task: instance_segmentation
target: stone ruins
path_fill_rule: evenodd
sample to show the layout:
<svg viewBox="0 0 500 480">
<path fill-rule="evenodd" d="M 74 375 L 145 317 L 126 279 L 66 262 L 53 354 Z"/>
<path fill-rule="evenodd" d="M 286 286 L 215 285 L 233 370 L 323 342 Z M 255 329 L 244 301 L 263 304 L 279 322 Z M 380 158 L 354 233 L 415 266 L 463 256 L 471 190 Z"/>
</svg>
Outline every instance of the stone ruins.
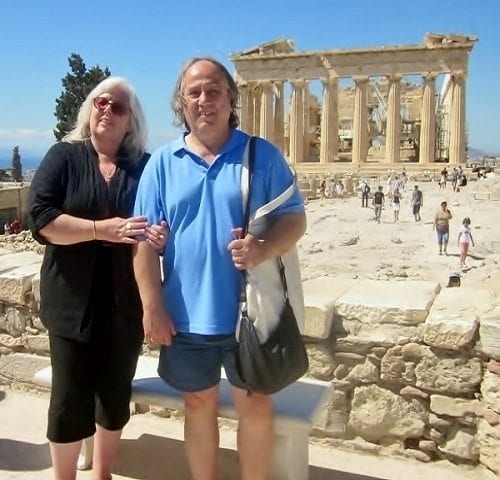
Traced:
<svg viewBox="0 0 500 480">
<path fill-rule="evenodd" d="M 292 40 L 278 40 L 231 55 L 236 70 L 235 77 L 240 88 L 241 129 L 268 139 L 280 147 L 289 160 L 299 172 L 322 173 L 344 171 L 368 172 L 392 167 L 401 170 L 404 165 L 414 168 L 438 168 L 436 161 L 451 165 L 466 164 L 466 119 L 465 86 L 469 55 L 477 38 L 465 35 L 427 34 L 422 45 L 386 46 L 374 48 L 304 52 L 294 52 Z M 316 84 L 322 83 L 322 102 L 318 101 L 310 90 Z M 440 94 L 436 90 L 436 81 L 441 83 Z M 413 76 L 418 76 L 418 81 L 409 81 Z"/>
</svg>

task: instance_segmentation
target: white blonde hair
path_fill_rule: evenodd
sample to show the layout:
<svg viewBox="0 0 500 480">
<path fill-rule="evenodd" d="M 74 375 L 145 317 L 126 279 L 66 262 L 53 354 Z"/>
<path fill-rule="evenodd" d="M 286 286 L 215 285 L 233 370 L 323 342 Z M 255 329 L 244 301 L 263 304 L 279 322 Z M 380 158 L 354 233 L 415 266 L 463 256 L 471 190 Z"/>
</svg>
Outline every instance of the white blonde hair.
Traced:
<svg viewBox="0 0 500 480">
<path fill-rule="evenodd" d="M 142 107 L 136 94 L 135 90 L 125 78 L 111 76 L 100 82 L 88 95 L 81 106 L 79 110 L 75 126 L 69 133 L 64 136 L 62 140 L 72 143 L 85 140 L 90 137 L 90 118 L 94 99 L 106 92 L 117 87 L 121 88 L 127 94 L 131 113 L 131 128 L 122 141 L 122 146 L 132 156 L 140 157 L 144 153 L 148 133 L 146 121 Z"/>
</svg>

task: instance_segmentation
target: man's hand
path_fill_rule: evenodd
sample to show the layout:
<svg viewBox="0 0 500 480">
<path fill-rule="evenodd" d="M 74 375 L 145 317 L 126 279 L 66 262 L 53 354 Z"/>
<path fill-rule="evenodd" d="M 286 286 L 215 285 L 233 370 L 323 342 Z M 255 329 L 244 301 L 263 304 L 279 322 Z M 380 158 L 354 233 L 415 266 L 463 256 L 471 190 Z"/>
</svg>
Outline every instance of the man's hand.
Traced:
<svg viewBox="0 0 500 480">
<path fill-rule="evenodd" d="M 170 315 L 165 310 L 162 306 L 154 308 L 144 308 L 143 319 L 143 327 L 146 341 L 150 344 L 171 345 L 172 340 L 172 336 L 176 335 L 176 331 Z"/>
<path fill-rule="evenodd" d="M 266 259 L 264 241 L 259 239 L 248 233 L 244 239 L 237 239 L 230 242 L 227 247 L 231 254 L 234 265 L 239 270 L 243 270 L 256 267 Z"/>
</svg>

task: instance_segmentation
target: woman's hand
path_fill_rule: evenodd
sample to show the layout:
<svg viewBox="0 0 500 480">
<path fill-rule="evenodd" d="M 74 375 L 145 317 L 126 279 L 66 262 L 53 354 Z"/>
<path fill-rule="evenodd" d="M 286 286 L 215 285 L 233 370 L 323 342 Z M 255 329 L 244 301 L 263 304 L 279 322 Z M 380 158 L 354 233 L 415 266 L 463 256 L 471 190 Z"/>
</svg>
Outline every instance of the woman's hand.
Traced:
<svg viewBox="0 0 500 480">
<path fill-rule="evenodd" d="M 136 244 L 138 240 L 136 237 L 145 235 L 147 224 L 147 218 L 144 216 L 136 216 L 127 218 L 115 217 L 107 219 L 95 221 L 95 227 L 96 239 L 116 243 Z"/>
<path fill-rule="evenodd" d="M 145 233 L 145 241 L 159 253 L 162 253 L 165 247 L 168 238 L 169 230 L 167 222 L 163 220 L 160 223 L 160 225 L 154 224 L 156 225 L 147 226 Z"/>
</svg>

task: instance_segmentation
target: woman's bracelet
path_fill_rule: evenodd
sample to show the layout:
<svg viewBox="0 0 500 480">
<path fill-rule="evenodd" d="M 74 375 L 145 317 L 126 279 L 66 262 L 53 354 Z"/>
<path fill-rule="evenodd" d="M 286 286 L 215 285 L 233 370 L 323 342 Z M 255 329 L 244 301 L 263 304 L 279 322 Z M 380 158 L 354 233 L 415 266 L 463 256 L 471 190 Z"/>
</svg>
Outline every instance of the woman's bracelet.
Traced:
<svg viewBox="0 0 500 480">
<path fill-rule="evenodd" d="M 92 226 L 93 236 L 93 240 L 94 240 L 98 239 L 96 237 L 96 224 L 95 220 L 92 220 Z"/>
</svg>

